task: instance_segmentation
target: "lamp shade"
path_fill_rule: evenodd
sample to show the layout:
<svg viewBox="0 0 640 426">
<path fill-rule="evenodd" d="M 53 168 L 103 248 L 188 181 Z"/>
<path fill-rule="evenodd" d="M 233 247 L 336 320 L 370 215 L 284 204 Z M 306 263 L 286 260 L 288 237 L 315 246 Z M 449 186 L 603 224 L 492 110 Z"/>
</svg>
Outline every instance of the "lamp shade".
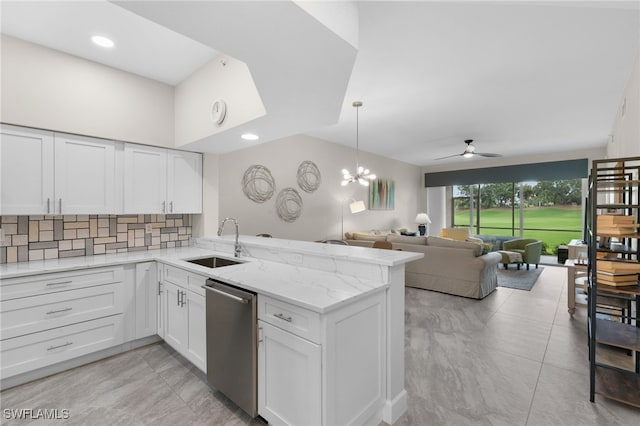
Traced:
<svg viewBox="0 0 640 426">
<path fill-rule="evenodd" d="M 364 201 L 360 200 L 361 201 L 356 201 L 352 202 L 349 206 L 351 213 L 358 213 L 363 211 L 366 210 L 366 205 L 365 207 Z"/>
<path fill-rule="evenodd" d="M 430 224 L 431 222 L 427 214 L 425 213 L 418 213 L 415 219 L 415 223 L 418 224 Z"/>
</svg>

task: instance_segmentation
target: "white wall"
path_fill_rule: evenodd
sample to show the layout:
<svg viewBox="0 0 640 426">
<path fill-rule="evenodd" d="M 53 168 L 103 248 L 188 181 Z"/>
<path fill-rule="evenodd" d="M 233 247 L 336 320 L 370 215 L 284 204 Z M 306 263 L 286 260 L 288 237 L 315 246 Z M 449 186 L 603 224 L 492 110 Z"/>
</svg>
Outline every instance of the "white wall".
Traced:
<svg viewBox="0 0 640 426">
<path fill-rule="evenodd" d="M 173 147 L 174 128 L 173 107 L 173 90 L 172 86 L 115 69 L 2 34 L 1 61 L 2 65 L 1 86 L 1 111 L 0 121 L 7 123 L 105 138 L 169 147 Z"/>
<path fill-rule="evenodd" d="M 194 237 L 199 237 L 207 235 L 214 235 L 217 230 L 219 220 L 218 216 L 219 204 L 219 156 L 214 154 L 203 154 L 203 214 L 193 215 L 193 224 L 192 233 Z"/>
<path fill-rule="evenodd" d="M 219 55 L 197 70 L 175 88 L 175 143 L 178 147 L 227 130 L 255 119 L 266 113 L 249 69 L 245 63 L 225 55 Z M 216 99 L 224 99 L 227 105 L 227 112 L 225 120 L 222 125 L 216 124 L 211 117 L 211 106 Z"/>
<path fill-rule="evenodd" d="M 630 77 L 625 89 L 624 95 L 621 101 L 613 123 L 612 132 L 607 149 L 607 158 L 615 158 L 640 156 L 640 50 L 636 56 L 635 63 Z"/>
<path fill-rule="evenodd" d="M 355 166 L 355 149 L 303 135 L 297 135 L 233 152 L 219 155 L 219 218 L 234 217 L 239 220 L 241 234 L 271 233 L 274 237 L 303 240 L 318 240 L 339 237 L 341 232 L 341 208 L 345 208 L 344 231 L 398 228 L 399 227 L 418 228 L 413 222 L 419 209 L 419 201 L 422 185 L 420 167 L 368 153 L 360 152 L 360 164 L 369 168 L 381 179 L 394 179 L 396 187 L 395 210 L 390 211 L 370 210 L 352 215 L 344 201 L 349 198 L 364 200 L 368 207 L 368 189 L 354 183 L 344 188 L 340 184 L 342 179 L 341 168 L 353 170 Z M 271 199 L 261 205 L 251 201 L 242 192 L 241 183 L 244 172 L 253 164 L 259 164 L 269 168 L 276 182 L 276 191 Z M 295 187 L 301 195 L 303 202 L 302 216 L 292 223 L 283 222 L 276 214 L 275 201 L 278 192 L 285 187 Z M 322 182 L 318 190 L 312 193 L 307 193 L 299 189 L 296 178 L 299 163 L 306 160 L 313 161 L 320 169 Z"/>
</svg>

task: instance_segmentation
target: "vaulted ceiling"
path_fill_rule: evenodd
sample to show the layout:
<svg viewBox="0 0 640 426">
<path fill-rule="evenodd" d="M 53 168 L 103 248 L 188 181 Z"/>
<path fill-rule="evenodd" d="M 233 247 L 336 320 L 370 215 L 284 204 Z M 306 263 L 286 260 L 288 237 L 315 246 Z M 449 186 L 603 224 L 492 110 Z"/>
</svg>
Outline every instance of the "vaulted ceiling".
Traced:
<svg viewBox="0 0 640 426">
<path fill-rule="evenodd" d="M 299 17 L 296 2 L 243 3 L 247 21 L 235 21 L 245 34 L 241 37 L 231 32 L 215 32 L 204 18 L 188 26 L 163 10 L 171 3 L 186 11 L 202 8 L 203 2 L 2 2 L 2 32 L 56 49 L 174 85 L 222 51 L 256 66 L 258 91 L 269 95 L 265 103 L 267 115 L 261 124 L 273 138 L 301 132 L 349 146 L 355 146 L 355 111 L 350 104 L 354 99 L 365 102 L 360 111 L 360 149 L 418 165 L 442 164 L 433 159 L 463 152 L 465 139 L 474 139 L 478 150 L 510 156 L 604 147 L 640 44 L 640 9 L 637 1 L 619 2 L 357 2 L 356 15 L 344 14 L 345 8 L 321 22 L 339 35 L 324 34 L 312 23 L 328 15 L 314 15 L 309 2 L 305 10 L 314 20 L 308 22 L 309 40 L 298 24 L 295 37 L 283 30 L 282 20 L 266 34 L 264 22 L 258 31 L 258 19 L 269 20 L 286 13 Z M 108 54 L 95 50 L 79 33 L 95 28 L 117 39 L 122 48 Z M 234 2 L 212 2 L 207 12 L 231 10 Z M 295 78 L 277 79 L 283 64 L 298 70 Z M 301 85 L 301 92 L 273 85 L 275 81 Z M 356 43 L 343 35 L 349 25 L 358 38 Z M 215 137 L 205 150 L 216 152 Z M 342 25 L 343 33 L 331 26 L 330 20 Z M 267 34 L 271 42 L 256 49 Z M 358 48 L 354 63 L 350 52 Z M 277 122 L 269 123 L 269 111 Z M 320 90 L 311 90 L 315 81 Z M 287 110 L 292 118 L 287 125 Z M 324 51 L 319 42 L 327 43 Z"/>
</svg>

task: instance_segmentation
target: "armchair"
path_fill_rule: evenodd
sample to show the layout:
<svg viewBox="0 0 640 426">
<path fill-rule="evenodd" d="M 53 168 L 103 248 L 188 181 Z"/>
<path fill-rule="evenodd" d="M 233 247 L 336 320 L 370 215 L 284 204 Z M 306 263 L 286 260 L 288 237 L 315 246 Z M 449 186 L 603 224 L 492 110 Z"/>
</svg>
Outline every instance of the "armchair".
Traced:
<svg viewBox="0 0 640 426">
<path fill-rule="evenodd" d="M 529 270 L 529 264 L 535 264 L 537 270 L 540 260 L 542 248 L 542 243 L 540 240 L 530 239 L 515 239 L 513 240 L 505 241 L 503 244 L 503 250 L 520 253 L 523 259 L 523 263 L 527 263 L 527 270 Z"/>
</svg>

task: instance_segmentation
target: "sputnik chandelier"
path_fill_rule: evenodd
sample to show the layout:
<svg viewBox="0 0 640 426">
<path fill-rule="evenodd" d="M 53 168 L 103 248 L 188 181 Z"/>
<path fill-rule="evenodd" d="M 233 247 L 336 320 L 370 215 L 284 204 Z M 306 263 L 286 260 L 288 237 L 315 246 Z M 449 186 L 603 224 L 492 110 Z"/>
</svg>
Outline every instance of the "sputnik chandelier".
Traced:
<svg viewBox="0 0 640 426">
<path fill-rule="evenodd" d="M 360 101 L 353 101 L 352 106 L 356 108 L 356 173 L 351 173 L 346 169 L 342 169 L 343 179 L 340 185 L 345 186 L 351 183 L 357 182 L 364 186 L 369 186 L 369 181 L 376 179 L 376 175 L 370 172 L 370 170 L 360 166 L 358 162 L 359 146 L 359 108 L 364 104 Z"/>
</svg>

